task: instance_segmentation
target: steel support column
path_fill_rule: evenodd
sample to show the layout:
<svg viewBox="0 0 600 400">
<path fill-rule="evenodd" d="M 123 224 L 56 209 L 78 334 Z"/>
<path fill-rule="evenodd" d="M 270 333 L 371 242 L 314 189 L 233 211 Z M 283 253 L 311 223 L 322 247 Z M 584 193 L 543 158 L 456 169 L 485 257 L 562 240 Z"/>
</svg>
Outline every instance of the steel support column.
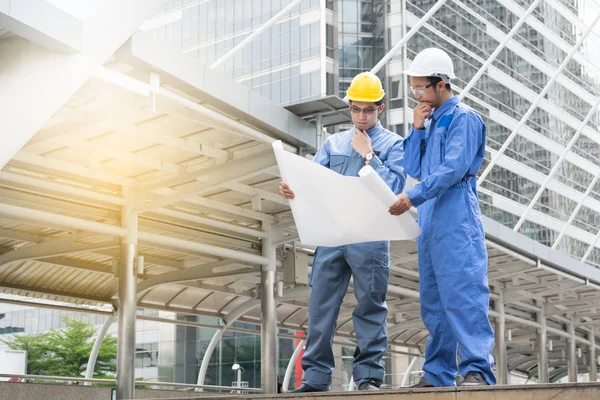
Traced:
<svg viewBox="0 0 600 400">
<path fill-rule="evenodd" d="M 495 310 L 498 314 L 495 323 L 495 334 L 496 360 L 497 370 L 496 372 L 498 384 L 508 384 L 508 374 L 506 358 L 506 344 L 505 340 L 506 324 L 504 301 L 504 292 L 500 290 L 499 298 L 495 300 Z"/>
<path fill-rule="evenodd" d="M 569 336 L 567 340 L 567 355 L 568 377 L 568 382 L 577 382 L 577 361 L 576 344 L 575 329 L 574 324 L 572 319 L 567 325 L 567 329 Z"/>
<path fill-rule="evenodd" d="M 589 381 L 595 382 L 598 378 L 597 369 L 596 343 L 595 336 L 595 328 L 592 324 L 591 330 L 588 336 L 588 340 L 590 341 L 589 352 Z"/>
<path fill-rule="evenodd" d="M 277 314 L 275 294 L 276 262 L 276 248 L 272 245 L 271 225 L 267 223 L 263 223 L 263 230 L 268 233 L 268 236 L 262 240 L 262 255 L 270 260 L 268 264 L 262 266 L 261 275 L 261 353 L 261 373 L 262 381 L 261 386 L 264 394 L 273 394 L 277 393 L 277 382 L 276 378 L 277 372 Z"/>
<path fill-rule="evenodd" d="M 403 113 L 403 129 L 402 134 L 403 138 L 408 136 L 409 129 L 408 118 L 409 120 L 408 93 L 408 86 L 407 79 L 403 78 L 401 82 L 402 82 Z M 407 26 L 406 21 L 406 0 L 401 0 L 401 29 L 402 37 L 406 36 L 406 30 Z M 408 69 L 408 58 L 406 44 L 402 48 L 402 69 L 403 71 Z"/>
<path fill-rule="evenodd" d="M 316 124 L 317 144 L 317 149 L 320 149 L 324 141 L 323 128 L 323 119 L 322 115 L 318 115 L 316 118 Z"/>
<path fill-rule="evenodd" d="M 137 282 L 136 271 L 134 267 L 134 261 L 136 253 L 138 228 L 138 219 L 134 209 L 134 202 L 131 193 L 126 193 L 127 204 L 122 207 L 121 212 L 122 227 L 128 230 L 128 234 L 121 239 L 121 244 L 119 264 L 118 328 L 117 371 L 117 400 L 135 399 L 134 386 L 135 335 Z"/>
<path fill-rule="evenodd" d="M 546 320 L 545 316 L 544 307 L 537 313 L 537 320 L 541 327 L 542 328 L 538 328 L 537 340 L 538 344 L 538 383 L 549 383 L 548 359 L 547 342 L 547 333 Z"/>
</svg>

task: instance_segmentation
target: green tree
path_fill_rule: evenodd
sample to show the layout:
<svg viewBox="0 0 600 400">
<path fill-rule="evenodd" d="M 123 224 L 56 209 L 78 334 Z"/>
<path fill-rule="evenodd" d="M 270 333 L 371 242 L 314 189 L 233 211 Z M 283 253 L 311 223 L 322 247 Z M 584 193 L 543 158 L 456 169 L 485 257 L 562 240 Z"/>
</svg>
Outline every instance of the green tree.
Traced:
<svg viewBox="0 0 600 400">
<path fill-rule="evenodd" d="M 47 345 L 45 343 L 43 335 L 39 334 L 35 335 L 15 335 L 12 342 L 0 339 L 12 349 L 15 350 L 22 350 L 27 351 L 27 374 L 38 375 L 43 375 L 47 369 L 51 359 Z"/>
<path fill-rule="evenodd" d="M 63 329 L 51 329 L 48 333 L 33 335 L 15 335 L 12 341 L 1 340 L 14 350 L 26 350 L 28 354 L 28 365 L 27 370 L 29 374 L 39 375 L 81 377 L 85 372 L 89 358 L 96 336 L 96 330 L 92 325 L 64 317 L 63 320 L 67 326 Z M 115 375 L 116 368 L 115 361 L 117 349 L 117 339 L 111 335 L 106 335 L 100 348 L 94 372 L 94 378 L 107 378 Z"/>
</svg>

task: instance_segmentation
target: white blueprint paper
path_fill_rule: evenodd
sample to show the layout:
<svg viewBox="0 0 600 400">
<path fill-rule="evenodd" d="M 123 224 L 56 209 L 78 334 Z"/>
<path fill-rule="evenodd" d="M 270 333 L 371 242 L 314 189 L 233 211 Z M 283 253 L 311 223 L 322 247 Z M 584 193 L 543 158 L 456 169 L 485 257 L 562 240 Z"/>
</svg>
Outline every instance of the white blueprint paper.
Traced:
<svg viewBox="0 0 600 400">
<path fill-rule="evenodd" d="M 363 167 L 359 173 L 359 177 L 344 176 L 309 160 L 284 150 L 281 141 L 276 141 L 273 146 L 282 179 L 295 192 L 295 199 L 289 201 L 302 244 L 321 246 L 337 246 L 355 243 L 385 240 L 408 240 L 416 238 L 422 232 L 413 217 L 408 213 L 398 216 L 391 216 L 388 212 L 389 207 L 397 200 L 396 196 L 370 165 Z"/>
</svg>

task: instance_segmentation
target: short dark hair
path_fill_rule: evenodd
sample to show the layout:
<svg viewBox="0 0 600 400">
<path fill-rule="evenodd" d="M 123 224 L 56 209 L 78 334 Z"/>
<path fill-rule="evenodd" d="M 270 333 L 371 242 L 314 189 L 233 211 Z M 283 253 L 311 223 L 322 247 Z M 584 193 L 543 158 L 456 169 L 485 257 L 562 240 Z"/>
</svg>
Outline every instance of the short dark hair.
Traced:
<svg viewBox="0 0 600 400">
<path fill-rule="evenodd" d="M 443 81 L 442 78 L 438 77 L 428 77 L 429 83 L 435 86 L 438 84 L 438 83 Z M 446 82 L 445 85 L 445 89 L 451 92 L 452 91 L 451 86 L 451 84 Z"/>
</svg>

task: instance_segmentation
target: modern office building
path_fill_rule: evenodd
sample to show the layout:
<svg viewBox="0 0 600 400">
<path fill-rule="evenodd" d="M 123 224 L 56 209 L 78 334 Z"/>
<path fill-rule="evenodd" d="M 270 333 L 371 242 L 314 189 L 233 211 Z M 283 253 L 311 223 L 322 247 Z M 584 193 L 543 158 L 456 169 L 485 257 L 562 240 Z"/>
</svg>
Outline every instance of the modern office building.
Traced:
<svg viewBox="0 0 600 400">
<path fill-rule="evenodd" d="M 278 177 L 274 161 L 265 156 L 272 139 L 281 139 L 300 153 L 315 151 L 321 131 L 288 110 L 331 96 L 343 97 L 353 76 L 376 65 L 398 42 L 407 41 L 378 71 L 387 92 L 383 125 L 403 136 L 407 131 L 415 104 L 402 72 L 420 50 L 436 45 L 453 56 L 458 79 L 452 82 L 455 93 L 480 112 L 488 127 L 488 148 L 478 184 L 490 255 L 491 317 L 500 338 L 496 346 L 499 380 L 552 381 L 595 378 L 599 287 L 600 158 L 597 104 L 600 70 L 597 28 L 591 29 L 600 10 L 593 1 L 539 0 L 352 1 L 348 0 L 166 0 L 158 12 L 134 25 L 133 7 L 128 22 L 114 21 L 124 37 L 96 41 L 113 43 L 77 90 L 67 91 L 70 76 L 47 64 L 46 53 L 74 54 L 83 51 L 75 33 L 94 24 L 77 12 L 58 14 L 63 24 L 46 41 L 37 29 L 0 29 L 0 43 L 16 54 L 6 76 L 28 89 L 24 71 L 34 75 L 47 71 L 36 88 L 0 93 L 6 104 L 51 82 L 62 82 L 52 93 L 63 100 L 43 117 L 46 104 L 21 110 L 41 120 L 27 145 L 9 157 L 0 177 L 3 197 L 0 207 L 22 207 L 21 214 L 0 221 L 4 264 L 0 268 L 0 289 L 3 293 L 84 304 L 120 305 L 123 277 L 118 275 L 118 243 L 128 188 L 142 188 L 139 217 L 141 268 L 138 285 L 146 291 L 137 299 L 136 377 L 152 380 L 197 383 L 204 356 L 215 341 L 203 383 L 229 386 L 235 379 L 232 364 L 239 363 L 251 388 L 265 383 L 264 369 L 283 377 L 307 322 L 305 285 L 287 282 L 262 305 L 266 259 L 282 283 L 281 263 L 295 245 L 309 261 L 312 252 L 299 244 L 289 206 L 276 195 Z M 384 359 L 389 374 L 383 384 L 398 387 L 412 357 L 422 352 L 428 335 L 419 318 L 416 245 L 408 243 L 393 243 L 389 303 L 390 352 Z M 0 309 L 0 332 L 7 334 L 39 332 L 60 326 L 59 310 Z M 334 387 L 349 388 L 353 332 L 351 316 L 354 298 L 348 294 L 336 329 Z M 47 241 L 80 249 L 41 257 Z M 60 220 L 28 217 L 41 206 L 49 213 L 78 219 Z M 119 2 L 108 0 L 96 10 L 115 15 Z M 80 234 L 70 223 L 90 229 L 98 236 Z M 331 135 L 347 126 L 346 122 L 326 127 Z M 288 224 L 274 235 L 264 227 Z M 157 321 L 161 318 L 179 318 L 180 325 Z M 279 356 L 277 366 L 266 352 L 267 347 Z M 100 328 L 105 317 L 94 316 L 92 323 Z M 296 360 L 292 387 L 301 374 Z M 31 59 L 46 67 L 33 69 Z"/>
<path fill-rule="evenodd" d="M 512 228 L 520 218 L 520 209 L 527 206 L 534 197 L 539 197 L 519 228 L 520 232 L 548 246 L 560 249 L 580 259 L 585 255 L 597 230 L 600 208 L 592 205 L 600 196 L 600 186 L 593 187 L 582 206 L 577 210 L 578 202 L 594 179 L 600 155 L 593 131 L 600 120 L 594 111 L 552 177 L 537 196 L 544 181 L 595 102 L 593 94 L 598 88 L 599 59 L 593 58 L 595 31 L 590 32 L 555 81 L 552 76 L 585 31 L 582 19 L 596 11 L 593 1 L 567 1 L 551 0 L 540 3 L 465 97 L 465 101 L 481 113 L 488 126 L 488 162 L 533 103 L 539 103 L 524 124 L 525 133 L 516 135 L 481 185 L 481 205 L 484 214 Z M 353 75 L 372 68 L 438 1 L 332 1 L 302 0 L 271 27 L 217 69 L 281 105 L 311 100 L 333 94 L 343 97 Z M 465 1 L 446 1 L 406 44 L 405 62 L 401 49 L 379 73 L 387 88 L 387 112 L 381 121 L 397 133 L 404 135 L 404 105 L 409 123 L 414 100 L 403 87 L 403 68 L 422 48 L 440 46 L 453 56 L 458 77 L 453 84 L 459 94 L 533 2 L 508 0 L 490 1 L 469 0 Z M 211 66 L 290 3 L 286 1 L 209 0 L 205 1 L 168 1 L 163 12 L 153 18 L 142 27 L 158 39 L 181 49 L 182 53 Z M 600 265 L 600 255 L 593 249 L 585 261 Z M 552 79 L 542 100 L 536 101 L 537 96 Z M 537 217 L 543 215 L 552 217 L 541 224 Z M 573 211 L 578 211 L 572 221 L 567 222 Z M 567 193 L 559 189 L 564 185 L 570 189 Z M 521 166 L 531 173 L 522 174 Z"/>
</svg>

